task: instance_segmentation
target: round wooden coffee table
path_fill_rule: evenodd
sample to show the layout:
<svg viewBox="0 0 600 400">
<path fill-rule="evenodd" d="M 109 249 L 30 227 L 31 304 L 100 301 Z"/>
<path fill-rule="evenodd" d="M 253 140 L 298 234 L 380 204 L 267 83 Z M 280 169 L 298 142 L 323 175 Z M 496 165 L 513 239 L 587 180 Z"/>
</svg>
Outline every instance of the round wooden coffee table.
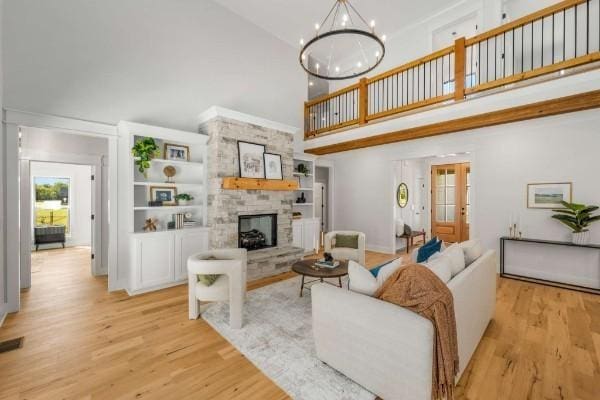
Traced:
<svg viewBox="0 0 600 400">
<path fill-rule="evenodd" d="M 348 261 L 339 261 L 340 265 L 334 268 L 315 267 L 314 263 L 318 260 L 312 259 L 298 261 L 292 265 L 292 270 L 301 275 L 302 279 L 300 291 L 300 297 L 302 297 L 304 289 L 310 290 L 310 287 L 305 287 L 307 284 L 319 281 L 337 286 L 330 282 L 323 280 L 329 278 L 338 278 L 339 285 L 340 289 L 342 286 L 341 277 L 348 274 Z M 305 277 L 309 277 L 318 278 L 310 281 L 305 281 Z"/>
</svg>

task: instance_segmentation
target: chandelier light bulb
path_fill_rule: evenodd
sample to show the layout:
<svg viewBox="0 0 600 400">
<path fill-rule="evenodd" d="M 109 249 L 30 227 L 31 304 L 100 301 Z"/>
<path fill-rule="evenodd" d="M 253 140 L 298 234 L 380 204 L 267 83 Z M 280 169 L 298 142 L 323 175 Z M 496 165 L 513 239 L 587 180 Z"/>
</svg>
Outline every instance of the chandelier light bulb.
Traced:
<svg viewBox="0 0 600 400">
<path fill-rule="evenodd" d="M 320 29 L 320 25 L 317 23 L 315 23 L 314 27 L 316 28 L 314 29 L 318 31 Z"/>
<path fill-rule="evenodd" d="M 320 66 L 317 62 L 315 65 L 316 70 L 317 69 L 318 70 Z"/>
<path fill-rule="evenodd" d="M 358 61 L 360 62 L 357 62 L 357 67 L 360 68 L 362 67 L 362 62 Z"/>
<path fill-rule="evenodd" d="M 381 36 L 381 40 L 384 42 L 385 42 L 387 37 L 386 36 L 385 34 Z"/>
<path fill-rule="evenodd" d="M 313 86 L 314 85 L 313 81 L 309 81 L 309 86 Z"/>
<path fill-rule="evenodd" d="M 301 55 L 301 59 L 304 60 L 306 59 L 306 55 L 304 53 Z"/>
<path fill-rule="evenodd" d="M 346 14 L 345 13 L 342 17 L 342 21 L 344 22 L 348 21 L 348 15 Z"/>
<path fill-rule="evenodd" d="M 304 44 L 304 39 L 302 38 L 301 37 L 300 41 L 299 41 L 301 46 L 305 45 Z"/>
<path fill-rule="evenodd" d="M 380 52 L 378 51 L 375 52 L 375 56 L 377 59 L 380 55 Z"/>
<path fill-rule="evenodd" d="M 338 66 L 335 67 L 335 72 L 338 73 L 339 73 L 340 69 L 340 67 Z"/>
<path fill-rule="evenodd" d="M 371 20 L 370 23 L 370 27 L 373 28 L 375 27 L 375 20 Z"/>
</svg>

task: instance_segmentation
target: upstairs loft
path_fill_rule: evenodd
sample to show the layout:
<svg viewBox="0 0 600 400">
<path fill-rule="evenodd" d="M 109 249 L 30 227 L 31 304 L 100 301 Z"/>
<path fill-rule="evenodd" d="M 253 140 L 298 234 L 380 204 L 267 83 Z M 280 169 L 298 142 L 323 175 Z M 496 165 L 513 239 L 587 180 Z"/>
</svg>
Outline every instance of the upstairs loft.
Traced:
<svg viewBox="0 0 600 400">
<path fill-rule="evenodd" d="M 468 39 L 458 38 L 453 45 L 416 60 L 369 78 L 363 78 L 357 83 L 304 103 L 305 140 L 308 148 L 312 147 L 324 137 L 352 129 L 447 105 L 457 104 L 521 85 L 562 78 L 575 71 L 597 69 L 600 62 L 600 0 L 567 0 Z M 506 110 L 514 121 L 516 111 L 523 113 L 523 119 L 591 108 L 600 106 L 600 96 L 590 91 L 587 97 L 558 99 L 557 103 L 540 103 L 530 109 Z M 386 143 L 372 139 L 369 144 L 339 146 L 330 149 L 321 148 L 305 151 L 321 154 Z M 450 133 L 447 129 L 441 133 Z"/>
</svg>

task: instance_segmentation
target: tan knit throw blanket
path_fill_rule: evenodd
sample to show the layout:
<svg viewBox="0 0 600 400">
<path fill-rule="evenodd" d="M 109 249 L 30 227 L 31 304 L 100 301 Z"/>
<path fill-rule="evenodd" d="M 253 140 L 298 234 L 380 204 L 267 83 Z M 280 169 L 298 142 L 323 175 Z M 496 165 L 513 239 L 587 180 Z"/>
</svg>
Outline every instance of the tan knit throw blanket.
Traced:
<svg viewBox="0 0 600 400">
<path fill-rule="evenodd" d="M 374 296 L 384 301 L 396 304 L 412 311 L 432 321 L 434 328 L 435 345 L 433 351 L 432 399 L 453 399 L 454 379 L 458 372 L 458 351 L 456 325 L 452 294 L 446 285 L 428 268 L 417 264 L 412 264 L 398 269 L 393 275 L 388 278 Z"/>
</svg>

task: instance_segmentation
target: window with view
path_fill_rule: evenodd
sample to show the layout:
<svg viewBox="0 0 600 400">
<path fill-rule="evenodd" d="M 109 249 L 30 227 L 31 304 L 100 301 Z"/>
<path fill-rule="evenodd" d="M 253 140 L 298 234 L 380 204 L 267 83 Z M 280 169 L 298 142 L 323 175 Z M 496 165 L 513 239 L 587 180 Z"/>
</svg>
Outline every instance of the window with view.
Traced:
<svg viewBox="0 0 600 400">
<path fill-rule="evenodd" d="M 42 177 L 34 177 L 35 196 L 34 215 L 35 226 L 44 226 L 55 225 L 64 226 L 67 234 L 70 230 L 70 178 Z"/>
</svg>

